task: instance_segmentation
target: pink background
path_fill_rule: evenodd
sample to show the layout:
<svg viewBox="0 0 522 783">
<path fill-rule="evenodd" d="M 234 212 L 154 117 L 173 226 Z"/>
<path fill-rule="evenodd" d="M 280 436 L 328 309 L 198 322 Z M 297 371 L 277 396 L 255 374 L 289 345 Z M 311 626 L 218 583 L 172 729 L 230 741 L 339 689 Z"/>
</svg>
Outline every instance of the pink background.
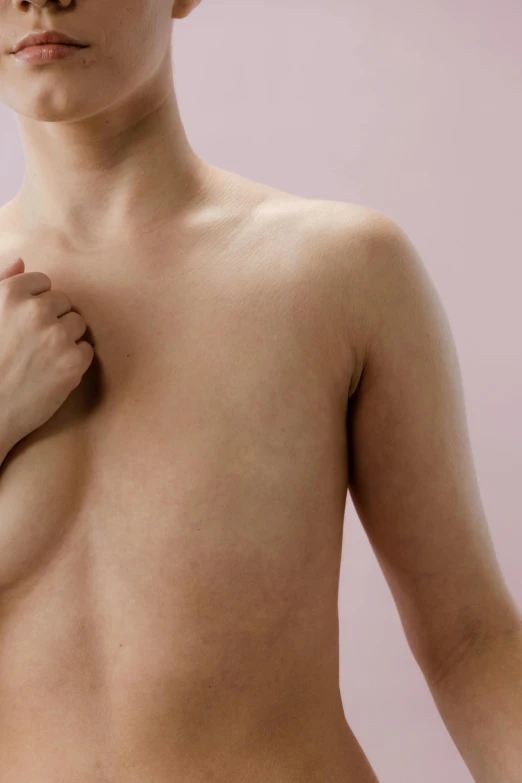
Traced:
<svg viewBox="0 0 522 783">
<path fill-rule="evenodd" d="M 405 229 L 420 252 L 441 295 L 451 321 L 460 356 L 471 437 L 483 499 L 499 559 L 512 592 L 522 606 L 520 479 L 522 472 L 521 241 L 522 125 L 522 57 L 520 43 L 522 8 L 518 0 L 475 0 L 371 1 L 324 0 L 205 0 L 192 16 L 174 24 L 173 56 L 180 109 L 193 147 L 206 161 L 301 195 L 367 204 L 389 215 Z M 346 716 L 382 783 L 470 783 L 470 776 L 438 714 L 422 676 L 408 648 L 391 595 L 348 496 L 339 602 L 341 637 L 341 686 Z M 0 105 L 0 204 L 12 198 L 21 184 L 24 163 L 14 114 Z"/>
</svg>

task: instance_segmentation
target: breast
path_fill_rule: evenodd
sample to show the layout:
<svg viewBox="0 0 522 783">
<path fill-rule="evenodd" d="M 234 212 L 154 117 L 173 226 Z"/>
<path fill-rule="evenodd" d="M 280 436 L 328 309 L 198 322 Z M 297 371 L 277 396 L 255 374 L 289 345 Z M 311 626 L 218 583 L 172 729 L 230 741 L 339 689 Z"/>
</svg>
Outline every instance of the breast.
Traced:
<svg viewBox="0 0 522 783">
<path fill-rule="evenodd" d="M 224 694 L 254 686 L 256 676 L 267 678 L 265 660 L 275 645 L 289 655 L 272 669 L 274 699 L 284 668 L 295 666 L 295 639 L 308 640 L 309 652 L 321 643 L 321 629 L 335 630 L 337 585 L 346 485 L 345 413 L 339 388 L 328 373 L 325 350 L 299 303 L 299 288 L 284 290 L 285 280 L 245 280 L 241 288 L 224 278 L 221 285 L 194 285 L 157 297 L 157 287 L 134 289 L 130 283 L 107 281 L 105 290 L 75 296 L 95 338 L 97 358 L 81 383 L 52 420 L 15 447 L 2 467 L 0 489 L 0 583 L 4 612 L 4 652 L 10 650 L 10 685 L 4 682 L 4 697 L 27 679 L 27 669 L 17 652 L 39 627 L 38 671 L 45 688 L 56 678 L 56 663 L 83 660 L 85 648 L 97 651 L 91 657 L 92 679 L 128 708 L 129 694 L 145 683 L 140 709 L 145 716 L 165 687 L 188 698 L 191 686 L 220 682 Z"/>
</svg>

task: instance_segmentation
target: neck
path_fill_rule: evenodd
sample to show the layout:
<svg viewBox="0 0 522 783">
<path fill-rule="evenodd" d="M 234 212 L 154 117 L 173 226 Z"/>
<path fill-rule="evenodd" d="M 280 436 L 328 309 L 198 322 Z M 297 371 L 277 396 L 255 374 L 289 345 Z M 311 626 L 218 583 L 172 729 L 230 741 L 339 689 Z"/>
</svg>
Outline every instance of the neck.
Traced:
<svg viewBox="0 0 522 783">
<path fill-rule="evenodd" d="M 21 226 L 26 231 L 42 229 L 68 236 L 74 246 L 96 245 L 120 237 L 138 237 L 143 230 L 180 217 L 201 198 L 210 168 L 191 149 L 180 118 L 169 61 L 161 79 L 101 114 L 72 122 L 39 122 L 23 116 L 17 116 L 25 153 L 26 165 L 23 183 L 12 204 Z"/>
</svg>

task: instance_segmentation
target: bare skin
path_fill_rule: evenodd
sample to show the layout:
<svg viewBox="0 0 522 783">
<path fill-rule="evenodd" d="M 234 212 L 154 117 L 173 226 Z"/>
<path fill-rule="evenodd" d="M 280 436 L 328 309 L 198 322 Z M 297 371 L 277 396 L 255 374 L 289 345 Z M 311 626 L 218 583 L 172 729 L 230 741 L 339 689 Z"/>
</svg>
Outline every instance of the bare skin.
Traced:
<svg viewBox="0 0 522 783">
<path fill-rule="evenodd" d="M 44 271 L 86 319 L 96 355 L 82 382 L 49 422 L 15 445 L 0 468 L 0 767 L 2 783 L 24 780 L 129 783 L 275 782 L 376 783 L 377 779 L 347 722 L 339 693 L 338 582 L 348 469 L 346 418 L 348 397 L 360 373 L 358 346 L 341 345 L 334 245 L 329 238 L 341 215 L 360 220 L 363 208 L 304 200 L 213 168 L 213 185 L 196 209 L 136 241 L 82 253 L 53 236 L 20 234 L 15 211 L 8 205 L 0 216 L 0 263 L 21 255 L 29 271 Z"/>
<path fill-rule="evenodd" d="M 490 742 L 489 692 L 476 734 L 439 689 L 481 646 L 518 637 L 522 620 L 502 578 L 482 506 L 471 453 L 457 358 L 449 324 L 417 251 L 393 222 L 357 205 L 301 199 L 204 164 L 192 148 L 182 122 L 173 83 L 172 26 L 193 13 L 201 0 L 76 0 L 15 0 L 0 4 L 0 100 L 16 113 L 25 155 L 25 176 L 18 195 L 0 212 L 0 265 L 22 257 L 27 272 L 55 286 L 44 303 L 2 298 L 2 371 L 0 438 L 0 780 L 4 783 L 262 783 L 376 783 L 376 778 L 345 717 L 339 689 L 338 581 L 347 488 L 390 587 L 411 649 L 471 770 L 482 767 L 482 746 Z M 28 32 L 38 30 L 72 36 L 83 46 L 54 61 L 48 45 L 33 63 L 13 51 Z M 50 304 L 66 296 L 81 315 L 61 315 L 88 329 L 95 350 L 69 345 L 65 322 L 53 324 Z M 70 381 L 76 365 L 57 361 L 70 351 L 88 353 L 92 362 L 78 385 Z"/>
</svg>

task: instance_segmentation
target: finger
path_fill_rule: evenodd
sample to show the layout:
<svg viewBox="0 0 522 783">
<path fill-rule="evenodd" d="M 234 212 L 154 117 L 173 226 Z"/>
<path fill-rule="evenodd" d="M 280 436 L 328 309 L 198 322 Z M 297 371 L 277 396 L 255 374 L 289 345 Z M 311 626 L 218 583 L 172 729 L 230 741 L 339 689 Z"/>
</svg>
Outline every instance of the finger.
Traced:
<svg viewBox="0 0 522 783">
<path fill-rule="evenodd" d="M 51 290 L 38 295 L 46 304 L 52 314 L 56 317 L 60 317 L 72 310 L 72 304 L 70 299 L 65 292 L 58 290 Z"/>
<path fill-rule="evenodd" d="M 79 340 L 85 334 L 87 327 L 85 319 L 79 314 L 75 312 L 68 312 L 59 319 L 61 325 L 65 328 L 70 339 L 75 342 Z"/>
<path fill-rule="evenodd" d="M 9 277 L 19 274 L 23 272 L 25 268 L 25 263 L 21 258 L 17 258 L 6 266 L 0 273 L 0 281 Z"/>
<path fill-rule="evenodd" d="M 27 296 L 31 294 L 36 295 L 50 290 L 52 285 L 49 277 L 44 273 L 35 271 L 16 275 L 4 281 L 6 286 L 11 287 L 12 291 L 24 296 Z"/>
</svg>

